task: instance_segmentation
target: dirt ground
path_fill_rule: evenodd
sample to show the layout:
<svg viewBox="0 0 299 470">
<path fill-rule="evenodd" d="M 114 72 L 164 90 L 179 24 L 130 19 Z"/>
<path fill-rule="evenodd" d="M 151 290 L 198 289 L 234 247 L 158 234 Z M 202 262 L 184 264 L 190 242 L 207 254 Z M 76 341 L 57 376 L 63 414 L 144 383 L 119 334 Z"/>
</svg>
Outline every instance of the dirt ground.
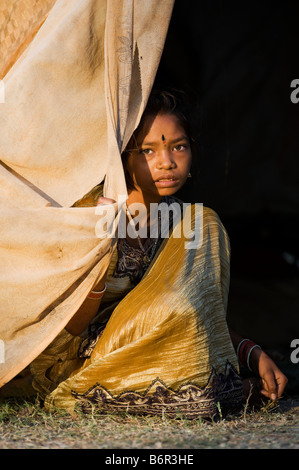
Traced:
<svg viewBox="0 0 299 470">
<path fill-rule="evenodd" d="M 282 399 L 279 404 L 271 406 L 267 403 L 259 410 L 250 410 L 246 407 L 237 415 L 224 417 L 213 422 L 201 421 L 172 420 L 154 417 L 121 416 L 117 415 L 101 416 L 95 412 L 90 415 L 79 415 L 75 418 L 63 413 L 48 414 L 43 411 L 38 402 L 2 400 L 0 404 L 0 449 L 136 449 L 273 449 L 299 449 L 299 396 Z"/>
</svg>

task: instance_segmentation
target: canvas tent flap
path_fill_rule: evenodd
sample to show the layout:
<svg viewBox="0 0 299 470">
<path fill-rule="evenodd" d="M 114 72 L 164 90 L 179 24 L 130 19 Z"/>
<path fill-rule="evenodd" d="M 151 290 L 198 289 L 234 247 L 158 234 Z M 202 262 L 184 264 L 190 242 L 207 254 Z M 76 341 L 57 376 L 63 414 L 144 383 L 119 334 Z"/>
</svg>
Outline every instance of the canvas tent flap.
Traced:
<svg viewBox="0 0 299 470">
<path fill-rule="evenodd" d="M 156 74 L 162 53 L 173 8 L 174 0 L 165 0 L 161 2 L 157 0 L 152 0 L 145 2 L 141 0 L 127 0 L 120 2 L 116 0 L 108 0 L 107 5 L 107 13 L 105 39 L 105 81 L 107 101 L 107 134 L 109 162 L 107 167 L 105 188 L 106 194 L 114 199 L 122 194 L 120 185 L 115 185 L 115 177 L 116 165 L 119 160 L 119 152 L 123 150 L 139 122 L 155 79 Z M 113 188 L 117 188 L 117 192 Z"/>
<path fill-rule="evenodd" d="M 22 43 L 21 53 L 12 52 L 9 70 L 3 79 L 5 87 L 5 102 L 0 104 L 1 133 L 0 138 L 0 210 L 2 222 L 0 232 L 0 270 L 1 320 L 0 339 L 5 351 L 4 361 L 0 361 L 0 386 L 4 385 L 35 358 L 55 337 L 68 322 L 83 302 L 87 294 L 106 269 L 116 242 L 114 238 L 98 238 L 95 228 L 99 218 L 93 207 L 70 207 L 105 177 L 104 195 L 117 199 L 119 195 L 126 197 L 126 187 L 120 155 L 123 147 L 138 123 L 149 96 L 161 55 L 172 11 L 173 1 L 143 0 L 58 0 L 54 2 L 39 2 L 43 9 L 37 15 L 39 19 L 31 23 L 33 29 Z M 19 2 L 4 0 L 3 4 L 12 7 Z M 19 23 L 14 19 L 14 28 Z"/>
<path fill-rule="evenodd" d="M 40 28 L 54 4 L 55 0 L 22 0 L 15 1 L 7 0 L 0 1 L 0 41 L 1 45 L 0 58 L 0 80 L 5 76 L 16 61 L 22 54 L 30 43 Z"/>
<path fill-rule="evenodd" d="M 119 155 L 119 143 L 125 143 L 136 126 L 146 103 L 160 59 L 173 6 L 173 0 L 167 0 L 162 3 L 157 1 L 128 0 L 120 2 L 115 0 L 58 0 L 50 10 L 42 26 L 26 49 L 3 79 L 5 87 L 5 102 L 0 105 L 0 117 L 2 125 L 0 144 L 0 159 L 45 192 L 62 206 L 69 206 L 79 199 L 113 170 L 113 187 L 125 194 L 126 190 Z M 115 195 L 108 177 L 107 192 L 111 191 L 110 198 Z"/>
<path fill-rule="evenodd" d="M 0 233 L 1 239 L 0 251 L 1 267 L 0 273 L 1 289 L 1 312 L 0 337 L 5 347 L 4 361 L 0 364 L 1 378 L 1 386 L 32 361 L 55 337 L 78 309 L 98 278 L 103 274 L 109 260 L 112 247 L 110 238 L 97 239 L 95 235 L 96 217 L 94 208 L 56 208 L 52 207 L 32 209 L 22 209 L 1 200 L 0 210 L 2 219 L 6 221 L 1 227 Z"/>
<path fill-rule="evenodd" d="M 5 86 L 5 102 L 0 107 L 0 117 L 2 124 L 0 146 L 0 159 L 9 166 L 38 187 L 63 206 L 70 206 L 104 178 L 108 161 L 107 146 L 105 94 L 104 36 L 106 12 L 106 1 L 96 2 L 89 0 L 58 0 L 52 8 L 42 26 L 28 47 L 3 79 Z M 116 184 L 123 185 L 120 161 L 115 171 L 115 178 L 119 180 Z"/>
</svg>

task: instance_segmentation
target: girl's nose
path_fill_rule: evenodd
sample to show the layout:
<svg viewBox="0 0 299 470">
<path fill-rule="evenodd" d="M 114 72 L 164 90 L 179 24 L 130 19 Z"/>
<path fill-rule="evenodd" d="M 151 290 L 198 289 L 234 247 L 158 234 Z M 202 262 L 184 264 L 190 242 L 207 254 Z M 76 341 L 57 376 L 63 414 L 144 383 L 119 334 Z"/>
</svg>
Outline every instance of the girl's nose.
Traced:
<svg viewBox="0 0 299 470">
<path fill-rule="evenodd" d="M 167 149 L 163 149 L 160 153 L 159 151 L 157 162 L 157 167 L 163 169 L 173 168 L 175 165 L 174 161 L 172 157 L 172 153 Z"/>
</svg>

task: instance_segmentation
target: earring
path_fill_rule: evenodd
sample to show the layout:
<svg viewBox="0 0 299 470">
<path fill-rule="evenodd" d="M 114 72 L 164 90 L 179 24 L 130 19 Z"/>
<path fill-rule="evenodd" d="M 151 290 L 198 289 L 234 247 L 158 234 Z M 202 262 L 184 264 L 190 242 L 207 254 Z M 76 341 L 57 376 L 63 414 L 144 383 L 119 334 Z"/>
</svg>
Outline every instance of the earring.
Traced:
<svg viewBox="0 0 299 470">
<path fill-rule="evenodd" d="M 188 178 L 192 178 L 192 176 L 191 171 L 190 173 L 189 171 Z"/>
</svg>

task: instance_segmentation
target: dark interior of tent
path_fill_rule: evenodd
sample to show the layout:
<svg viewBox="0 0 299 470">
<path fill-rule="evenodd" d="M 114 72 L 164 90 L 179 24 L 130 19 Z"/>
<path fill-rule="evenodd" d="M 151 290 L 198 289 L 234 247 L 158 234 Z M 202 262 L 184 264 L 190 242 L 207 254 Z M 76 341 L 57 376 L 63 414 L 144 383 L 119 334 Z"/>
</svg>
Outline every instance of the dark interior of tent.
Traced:
<svg viewBox="0 0 299 470">
<path fill-rule="evenodd" d="M 299 389 L 299 365 L 289 359 L 292 352 L 291 342 L 299 336 L 299 233 L 298 229 L 299 203 L 299 137 L 297 128 L 299 123 L 299 105 L 291 100 L 291 82 L 299 77 L 298 36 L 299 3 L 294 1 L 278 2 L 268 1 L 237 2 L 218 0 L 176 0 L 161 61 L 154 86 L 160 89 L 171 88 L 184 91 L 195 106 L 194 120 L 196 129 L 196 155 L 192 167 L 192 176 L 179 196 L 186 202 L 200 202 L 217 212 L 229 235 L 231 246 L 231 281 L 227 316 L 229 325 L 241 334 L 254 340 L 270 354 L 289 378 L 288 393 Z"/>
</svg>

